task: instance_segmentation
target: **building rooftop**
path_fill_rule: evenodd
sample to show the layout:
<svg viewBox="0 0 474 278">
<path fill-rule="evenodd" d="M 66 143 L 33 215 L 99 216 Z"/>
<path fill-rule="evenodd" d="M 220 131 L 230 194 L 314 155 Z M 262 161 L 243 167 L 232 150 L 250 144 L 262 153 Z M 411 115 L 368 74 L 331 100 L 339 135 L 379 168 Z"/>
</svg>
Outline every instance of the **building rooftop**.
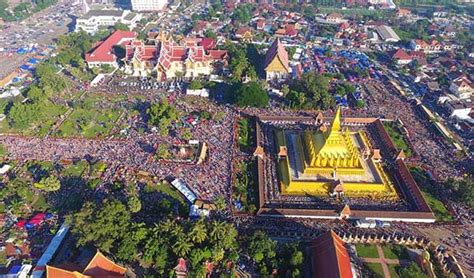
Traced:
<svg viewBox="0 0 474 278">
<path fill-rule="evenodd" d="M 346 278 L 353 277 L 350 260 L 350 256 L 341 238 L 333 231 L 328 231 L 311 242 L 311 258 L 313 269 L 313 277 L 331 277 L 335 278 L 337 277 Z"/>
<path fill-rule="evenodd" d="M 114 62 L 116 58 L 113 52 L 113 46 L 120 44 L 124 39 L 131 40 L 136 38 L 137 34 L 134 32 L 117 30 L 104 41 L 101 43 L 89 53 L 86 53 L 85 58 L 86 62 Z"/>
<path fill-rule="evenodd" d="M 92 10 L 90 11 L 81 17 L 79 18 L 84 19 L 89 19 L 93 17 L 103 16 L 107 16 L 122 17 L 125 11 L 123 10 Z"/>
</svg>

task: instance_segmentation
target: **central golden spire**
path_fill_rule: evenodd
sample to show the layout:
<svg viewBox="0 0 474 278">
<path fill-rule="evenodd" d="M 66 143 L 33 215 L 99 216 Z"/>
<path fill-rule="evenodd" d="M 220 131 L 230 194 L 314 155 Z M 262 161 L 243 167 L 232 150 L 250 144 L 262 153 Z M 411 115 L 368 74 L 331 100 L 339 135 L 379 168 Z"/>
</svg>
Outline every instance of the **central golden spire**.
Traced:
<svg viewBox="0 0 474 278">
<path fill-rule="evenodd" d="M 307 168 L 325 168 L 329 169 L 338 168 L 360 168 L 360 161 L 359 161 L 357 148 L 353 141 L 353 139 L 347 129 L 343 133 L 341 126 L 341 109 L 339 106 L 330 128 L 322 134 L 314 134 L 310 132 L 305 132 L 304 139 L 305 147 L 308 152 L 306 164 Z"/>
</svg>

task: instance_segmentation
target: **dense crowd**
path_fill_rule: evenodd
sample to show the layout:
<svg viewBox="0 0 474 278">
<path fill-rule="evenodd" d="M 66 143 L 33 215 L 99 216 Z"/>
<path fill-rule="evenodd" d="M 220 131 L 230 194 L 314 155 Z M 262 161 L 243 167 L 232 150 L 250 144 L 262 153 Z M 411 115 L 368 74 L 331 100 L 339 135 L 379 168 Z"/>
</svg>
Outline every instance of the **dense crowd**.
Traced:
<svg viewBox="0 0 474 278">
<path fill-rule="evenodd" d="M 114 135 L 102 139 L 64 138 L 47 137 L 43 138 L 6 135 L 0 136 L 0 142 L 8 151 L 9 159 L 22 161 L 31 160 L 40 160 L 55 161 L 81 159 L 89 157 L 106 162 L 108 166 L 102 177 L 102 181 L 97 190 L 100 195 L 106 195 L 108 190 L 105 184 L 118 180 L 136 181 L 138 171 L 146 172 L 161 179 L 168 178 L 179 178 L 189 185 L 202 199 L 212 200 L 219 196 L 224 196 L 230 201 L 230 190 L 232 167 L 232 161 L 237 152 L 234 138 L 237 115 L 315 116 L 316 111 L 292 111 L 272 104 L 270 108 L 264 109 L 247 108 L 241 109 L 226 105 L 217 105 L 209 101 L 186 101 L 180 86 L 173 84 L 174 90 L 140 90 L 140 88 L 129 88 L 124 91 L 114 85 L 105 84 L 99 89 L 109 94 L 120 94 L 132 100 L 136 93 L 150 100 L 156 100 L 161 97 L 165 97 L 181 111 L 185 114 L 195 111 L 207 111 L 213 114 L 221 113 L 223 117 L 218 120 L 202 120 L 191 128 L 192 138 L 208 144 L 208 155 L 206 161 L 200 164 L 189 164 L 158 161 L 154 156 L 158 144 L 172 144 L 180 141 L 175 135 L 162 136 L 148 127 L 142 113 L 124 118 L 127 132 L 120 138 Z M 461 171 L 452 154 L 452 150 L 440 140 L 428 129 L 430 123 L 418 116 L 415 106 L 402 100 L 389 85 L 385 86 L 380 83 L 367 84 L 368 96 L 367 108 L 357 110 L 345 109 L 342 116 L 373 117 L 383 117 L 402 120 L 408 131 L 409 140 L 415 154 L 409 161 L 423 165 L 436 177 L 444 178 L 460 176 Z M 297 220 L 301 225 L 288 225 L 285 221 L 261 220 L 254 220 L 235 218 L 236 225 L 248 226 L 251 220 L 253 229 L 260 227 L 267 229 L 298 231 L 337 229 L 345 226 L 310 220 Z M 276 164 L 266 164 L 267 180 L 273 184 L 266 193 L 275 201 L 276 208 L 295 197 L 283 197 L 279 194 Z M 302 207 L 318 202 L 320 206 L 333 206 L 333 203 L 324 204 L 319 200 L 312 197 L 302 197 L 298 200 Z M 395 230 L 402 229 L 409 231 L 407 226 L 403 223 L 392 225 Z M 367 200 L 367 207 L 376 206 L 383 209 L 383 204 Z M 262 140 L 268 140 L 260 143 L 272 147 L 273 141 L 266 139 L 271 137 L 263 136 Z M 465 219 L 472 219 L 471 212 L 462 210 Z M 404 204 L 400 203 L 398 209 L 405 210 Z M 325 113 L 325 117 L 330 117 L 334 111 Z M 270 130 L 264 127 L 264 133 Z M 442 177 L 436 173 L 444 173 Z"/>
</svg>

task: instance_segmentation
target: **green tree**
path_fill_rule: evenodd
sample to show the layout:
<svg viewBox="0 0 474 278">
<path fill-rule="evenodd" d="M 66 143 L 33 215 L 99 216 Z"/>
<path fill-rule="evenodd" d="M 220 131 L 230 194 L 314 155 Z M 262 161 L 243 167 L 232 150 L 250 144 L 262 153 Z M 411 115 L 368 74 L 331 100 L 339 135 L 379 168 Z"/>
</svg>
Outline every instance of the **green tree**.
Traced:
<svg viewBox="0 0 474 278">
<path fill-rule="evenodd" d="M 100 207 L 90 201 L 84 204 L 80 211 L 67 218 L 72 227 L 71 230 L 77 239 L 77 246 L 84 246 L 91 243 L 101 250 L 106 252 L 110 252 L 114 245 L 122 241 L 130 229 L 131 225 L 131 218 L 130 213 L 125 205 L 117 200 L 113 199 L 111 200 L 105 200 L 103 204 Z"/>
<path fill-rule="evenodd" d="M 426 275 L 421 269 L 415 262 L 411 262 L 409 266 L 400 270 L 400 277 L 413 278 L 422 278 L 427 277 Z"/>
<path fill-rule="evenodd" d="M 142 205 L 140 200 L 137 196 L 133 196 L 128 199 L 128 206 L 130 210 L 132 213 L 136 213 L 140 211 L 142 207 Z"/>
<path fill-rule="evenodd" d="M 192 80 L 189 85 L 188 88 L 191 90 L 199 90 L 203 88 L 203 86 L 199 80 Z"/>
<path fill-rule="evenodd" d="M 177 238 L 175 243 L 173 245 L 173 250 L 177 255 L 181 257 L 185 257 L 189 254 L 192 249 L 193 245 L 192 244 L 187 237 L 183 236 Z"/>
<path fill-rule="evenodd" d="M 144 223 L 132 223 L 130 229 L 122 241 L 118 242 L 118 246 L 117 250 L 114 254 L 121 260 L 127 262 L 132 262 L 138 258 L 138 253 L 140 246 L 138 245 L 147 238 L 148 234 L 148 230 Z"/>
<path fill-rule="evenodd" d="M 177 120 L 178 116 L 178 112 L 175 107 L 170 105 L 166 99 L 162 99 L 160 102 L 154 103 L 146 110 L 147 114 L 149 118 L 149 122 L 153 125 L 158 127 L 161 135 L 166 136 L 168 133 L 169 127 L 171 123 Z"/>
<path fill-rule="evenodd" d="M 247 48 L 244 46 L 234 44 L 230 42 L 226 42 L 226 48 L 229 54 L 229 68 L 232 76 L 230 81 L 236 82 L 240 82 L 244 77 L 248 77 L 252 80 L 255 80 L 257 76 L 254 66 L 250 63 L 249 58 L 247 55 Z"/>
<path fill-rule="evenodd" d="M 116 30 L 126 31 L 130 31 L 129 27 L 127 27 L 129 26 L 121 22 L 117 22 L 114 26 L 113 28 Z"/>
<path fill-rule="evenodd" d="M 265 276 L 270 274 L 270 269 L 276 266 L 276 242 L 270 239 L 263 231 L 258 230 L 247 240 L 247 253 L 257 265 L 259 269 L 260 274 Z"/>
<path fill-rule="evenodd" d="M 186 128 L 182 130 L 181 134 L 181 138 L 184 140 L 190 140 L 192 138 L 192 134 L 189 128 Z"/>
<path fill-rule="evenodd" d="M 217 40 L 217 35 L 213 30 L 209 29 L 207 29 L 204 34 L 205 37 L 210 38 L 216 40 Z"/>
<path fill-rule="evenodd" d="M 170 153 L 167 145 L 165 144 L 159 144 L 157 148 L 157 150 L 156 154 L 159 159 L 166 159 L 170 158 L 171 154 Z"/>
<path fill-rule="evenodd" d="M 264 107 L 268 106 L 269 98 L 268 93 L 263 89 L 259 83 L 255 82 L 250 82 L 248 83 L 239 85 L 235 93 L 236 103 L 238 106 L 243 107 L 249 106 L 254 107 Z"/>
<path fill-rule="evenodd" d="M 246 23 L 250 21 L 252 17 L 252 12 L 253 8 L 252 5 L 248 4 L 244 4 L 237 6 L 234 10 L 231 16 L 231 18 L 235 21 L 239 23 Z"/>
<path fill-rule="evenodd" d="M 309 73 L 304 73 L 300 79 L 294 81 L 290 86 L 290 92 L 287 96 L 287 101 L 290 107 L 295 108 L 307 108 L 320 109 L 324 110 L 329 108 L 334 105 L 334 101 L 332 97 L 329 93 L 330 83 L 329 77 L 311 72 Z M 304 96 L 300 94 L 303 92 Z"/>
<path fill-rule="evenodd" d="M 190 236 L 193 242 L 198 243 L 198 244 L 203 242 L 207 237 L 207 229 L 203 219 L 201 219 L 195 223 L 191 230 Z"/>
<path fill-rule="evenodd" d="M 214 203 L 216 207 L 217 210 L 222 211 L 226 208 L 226 204 L 225 200 L 223 196 L 218 196 L 214 201 Z"/>
<path fill-rule="evenodd" d="M 58 178 L 54 176 L 48 176 L 50 177 L 42 178 L 39 182 L 35 183 L 34 182 L 34 187 L 40 190 L 41 190 L 49 192 L 53 191 L 57 191 L 60 189 L 61 185 L 61 184 Z"/>
</svg>

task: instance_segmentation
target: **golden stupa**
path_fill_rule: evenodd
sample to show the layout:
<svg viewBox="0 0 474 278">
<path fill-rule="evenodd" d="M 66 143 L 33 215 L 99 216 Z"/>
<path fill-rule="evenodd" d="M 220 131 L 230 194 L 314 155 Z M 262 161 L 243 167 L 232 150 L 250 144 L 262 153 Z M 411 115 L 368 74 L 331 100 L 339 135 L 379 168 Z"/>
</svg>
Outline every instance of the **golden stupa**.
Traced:
<svg viewBox="0 0 474 278">
<path fill-rule="evenodd" d="M 305 131 L 303 136 L 304 162 L 304 174 L 331 174 L 334 172 L 341 174 L 364 175 L 364 170 L 361 164 L 359 153 L 348 129 L 341 131 L 340 116 L 341 112 L 339 107 L 330 128 L 324 132 L 317 132 Z"/>
<path fill-rule="evenodd" d="M 362 155 L 363 152 L 371 149 L 369 140 L 363 130 L 351 132 L 347 127 L 341 128 L 341 111 L 339 107 L 329 129 L 322 124 L 318 129 L 301 131 L 283 130 L 276 131 L 276 142 L 278 150 L 285 149 L 286 153 L 278 155 L 280 170 L 281 190 L 282 194 L 305 195 L 330 195 L 334 194 L 357 197 L 392 198 L 397 198 L 396 192 L 381 164 L 379 159 Z"/>
</svg>

